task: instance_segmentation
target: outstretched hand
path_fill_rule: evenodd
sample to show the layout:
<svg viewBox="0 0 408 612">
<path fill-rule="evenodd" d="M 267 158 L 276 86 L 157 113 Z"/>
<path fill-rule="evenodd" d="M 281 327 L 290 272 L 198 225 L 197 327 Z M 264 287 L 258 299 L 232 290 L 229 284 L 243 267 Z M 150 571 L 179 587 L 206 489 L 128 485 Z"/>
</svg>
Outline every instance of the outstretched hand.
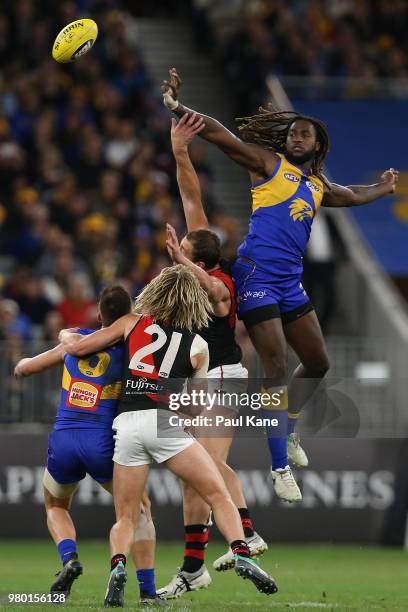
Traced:
<svg viewBox="0 0 408 612">
<path fill-rule="evenodd" d="M 172 68 L 169 70 L 170 80 L 162 80 L 161 90 L 163 94 L 163 100 L 165 105 L 171 110 L 177 109 L 178 103 L 178 92 L 182 84 L 182 80 L 178 74 L 176 68 Z"/>
<path fill-rule="evenodd" d="M 182 255 L 179 243 L 175 229 L 169 224 L 166 224 L 166 244 L 169 255 L 173 262 L 180 263 Z"/>
<path fill-rule="evenodd" d="M 381 176 L 381 181 L 389 186 L 389 193 L 394 193 L 395 191 L 399 176 L 399 172 L 393 168 L 390 168 L 390 169 L 384 172 Z"/>
<path fill-rule="evenodd" d="M 30 361 L 30 359 L 28 358 L 24 358 L 19 361 L 15 367 L 14 372 L 14 376 L 17 378 L 21 378 L 27 375 L 24 370 L 24 365 Z"/>
<path fill-rule="evenodd" d="M 173 151 L 175 155 L 180 151 L 185 151 L 196 135 L 204 129 L 205 125 L 203 117 L 194 113 L 191 115 L 185 114 L 178 123 L 174 118 L 172 119 L 171 132 L 171 138 Z"/>
</svg>

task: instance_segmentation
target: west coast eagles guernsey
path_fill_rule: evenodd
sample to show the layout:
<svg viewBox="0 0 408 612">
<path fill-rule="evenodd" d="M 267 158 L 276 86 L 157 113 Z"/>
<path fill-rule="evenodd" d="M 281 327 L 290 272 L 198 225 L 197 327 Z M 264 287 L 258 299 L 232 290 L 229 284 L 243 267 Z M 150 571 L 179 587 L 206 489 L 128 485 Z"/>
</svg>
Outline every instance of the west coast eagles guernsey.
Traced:
<svg viewBox="0 0 408 612">
<path fill-rule="evenodd" d="M 323 182 L 317 176 L 310 174 L 289 162 L 283 154 L 277 154 L 279 159 L 272 175 L 263 181 L 252 186 L 252 211 L 248 235 L 238 249 L 238 257 L 243 257 L 256 263 L 258 268 L 276 275 L 300 274 L 302 270 L 302 260 L 310 235 L 313 219 L 321 204 L 324 193 Z"/>
<path fill-rule="evenodd" d="M 73 428 L 110 428 L 113 421 L 117 414 L 117 408 L 120 395 L 124 353 L 124 346 L 122 342 L 94 354 L 82 357 L 77 357 L 67 354 L 64 359 L 61 395 L 54 430 Z M 81 329 L 77 332 L 83 335 L 92 334 L 95 330 Z"/>
</svg>

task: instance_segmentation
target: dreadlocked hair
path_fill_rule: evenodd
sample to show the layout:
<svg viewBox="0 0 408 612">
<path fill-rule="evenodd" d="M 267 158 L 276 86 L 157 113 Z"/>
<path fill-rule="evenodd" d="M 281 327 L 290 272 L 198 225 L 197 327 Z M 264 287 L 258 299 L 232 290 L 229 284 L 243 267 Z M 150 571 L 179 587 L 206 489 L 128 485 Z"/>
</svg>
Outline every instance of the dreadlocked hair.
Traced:
<svg viewBox="0 0 408 612">
<path fill-rule="evenodd" d="M 316 151 L 312 162 L 311 169 L 312 173 L 320 178 L 327 187 L 328 185 L 327 179 L 323 176 L 323 166 L 325 158 L 329 149 L 329 137 L 326 127 L 323 122 L 315 118 L 304 115 L 291 111 L 278 111 L 270 102 L 266 108 L 260 106 L 258 114 L 252 116 L 236 118 L 236 121 L 243 140 L 248 143 L 257 144 L 264 148 L 281 153 L 285 153 L 286 140 L 290 126 L 297 120 L 303 120 L 311 123 L 314 127 L 316 131 L 316 138 L 320 145 L 320 149 Z"/>
<path fill-rule="evenodd" d="M 191 331 L 207 327 L 213 310 L 207 294 L 200 284 L 196 276 L 183 265 L 179 264 L 171 267 L 164 268 L 159 275 L 148 284 L 136 299 L 134 309 L 135 313 L 150 316 L 155 320 L 171 323 L 174 327 Z"/>
</svg>

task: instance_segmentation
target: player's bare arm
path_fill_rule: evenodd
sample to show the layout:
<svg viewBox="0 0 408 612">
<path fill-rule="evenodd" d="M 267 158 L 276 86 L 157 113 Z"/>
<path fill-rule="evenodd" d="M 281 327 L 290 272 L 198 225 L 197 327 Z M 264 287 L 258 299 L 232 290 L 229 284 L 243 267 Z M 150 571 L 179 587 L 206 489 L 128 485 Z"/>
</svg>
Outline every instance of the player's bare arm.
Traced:
<svg viewBox="0 0 408 612">
<path fill-rule="evenodd" d="M 167 224 L 166 227 L 167 236 L 166 243 L 169 254 L 173 262 L 184 265 L 190 269 L 198 279 L 202 287 L 207 293 L 214 310 L 215 316 L 226 316 L 230 308 L 230 295 L 228 290 L 222 281 L 217 278 L 211 276 L 202 268 L 190 260 L 182 253 L 175 230 L 171 225 Z"/>
<path fill-rule="evenodd" d="M 194 369 L 194 374 L 187 380 L 187 389 L 190 394 L 194 391 L 198 393 L 202 392 L 206 393 L 208 390 L 207 379 L 207 375 L 209 364 L 209 351 L 207 342 L 200 336 L 196 336 L 195 342 L 196 346 L 191 358 L 191 363 Z M 187 416 L 196 416 L 202 413 L 205 409 L 205 404 L 196 406 L 190 405 L 185 412 L 184 408 L 182 412 L 189 415 Z"/>
<path fill-rule="evenodd" d="M 209 225 L 202 203 L 200 183 L 196 172 L 194 168 L 189 155 L 188 148 L 194 137 L 204 129 L 204 121 L 202 117 L 195 114 L 191 115 L 185 114 L 178 123 L 172 118 L 171 137 L 172 147 L 177 167 L 177 180 L 182 201 L 188 231 L 195 231 L 201 229 L 208 229 Z"/>
<path fill-rule="evenodd" d="M 394 193 L 398 180 L 398 171 L 391 168 L 382 174 L 380 182 L 370 185 L 360 185 L 342 186 L 334 183 L 330 183 L 330 188 L 324 194 L 322 205 L 328 207 L 346 207 L 357 206 L 369 203 L 378 199 L 386 195 Z"/>
<path fill-rule="evenodd" d="M 192 110 L 181 104 L 178 98 L 178 92 L 182 83 L 181 79 L 174 67 L 169 71 L 170 77 L 170 81 L 164 80 L 161 87 L 165 105 L 179 117 L 196 112 L 196 114 L 203 118 L 205 126 L 200 134 L 204 139 L 216 145 L 227 155 L 236 162 L 249 170 L 252 182 L 263 179 L 271 175 L 276 166 L 278 158 L 275 153 L 263 148 L 258 145 L 246 143 L 237 137 L 218 121 L 208 116 Z"/>
<path fill-rule="evenodd" d="M 67 330 L 62 330 L 59 335 L 59 339 L 67 353 L 77 356 L 82 356 L 94 353 L 123 339 L 126 337 L 139 318 L 137 315 L 129 314 L 118 319 L 108 327 L 98 330 L 91 334 L 84 336 L 70 332 Z"/>
<path fill-rule="evenodd" d="M 192 378 L 206 378 L 208 370 L 209 362 L 209 352 L 207 343 L 201 338 L 200 339 L 202 342 L 202 347 L 201 352 L 194 354 L 191 358 L 191 362 L 194 369 L 194 373 Z"/>
<path fill-rule="evenodd" d="M 49 350 L 30 358 L 22 358 L 17 364 L 14 371 L 14 375 L 17 377 L 25 377 L 48 369 L 59 365 L 63 362 L 65 351 L 61 343 L 55 347 Z"/>
</svg>

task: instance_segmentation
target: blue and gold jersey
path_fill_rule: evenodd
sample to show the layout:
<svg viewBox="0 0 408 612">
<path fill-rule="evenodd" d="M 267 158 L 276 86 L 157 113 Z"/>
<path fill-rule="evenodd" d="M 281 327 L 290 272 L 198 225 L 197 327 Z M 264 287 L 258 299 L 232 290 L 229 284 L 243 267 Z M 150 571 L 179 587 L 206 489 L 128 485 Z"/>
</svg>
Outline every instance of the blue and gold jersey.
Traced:
<svg viewBox="0 0 408 612">
<path fill-rule="evenodd" d="M 313 219 L 321 204 L 324 192 L 323 182 L 315 175 L 308 174 L 289 162 L 282 154 L 278 154 L 279 159 L 273 174 L 267 179 L 252 186 L 252 212 L 248 235 L 238 249 L 238 256 L 253 260 L 258 267 L 277 275 L 298 274 L 302 272 L 302 260 L 310 235 Z"/>
<path fill-rule="evenodd" d="M 61 396 L 56 418 L 55 429 L 78 428 L 110 428 L 117 413 L 117 406 L 121 391 L 121 383 L 124 353 L 124 345 L 121 343 L 107 348 L 103 351 L 80 358 L 67 354 L 64 359 Z M 96 330 L 80 329 L 79 333 L 87 335 Z"/>
</svg>

